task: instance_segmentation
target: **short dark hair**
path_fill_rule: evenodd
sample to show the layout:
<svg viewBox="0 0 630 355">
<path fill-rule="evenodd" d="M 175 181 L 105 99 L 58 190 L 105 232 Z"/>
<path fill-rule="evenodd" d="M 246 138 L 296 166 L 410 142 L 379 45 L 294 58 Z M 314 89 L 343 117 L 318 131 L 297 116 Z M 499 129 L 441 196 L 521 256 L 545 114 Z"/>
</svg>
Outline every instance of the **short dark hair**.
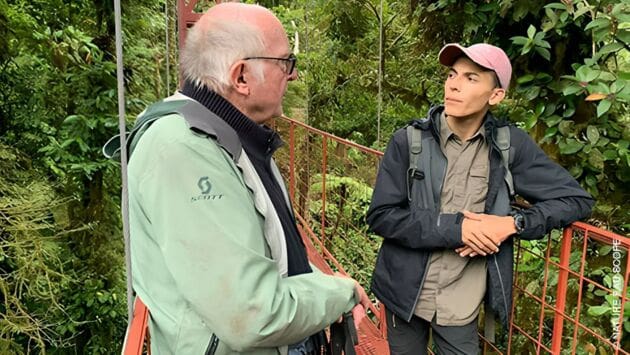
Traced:
<svg viewBox="0 0 630 355">
<path fill-rule="evenodd" d="M 501 88 L 501 85 L 499 81 L 498 76 L 494 70 L 487 70 L 492 72 L 494 81 L 494 88 Z"/>
</svg>

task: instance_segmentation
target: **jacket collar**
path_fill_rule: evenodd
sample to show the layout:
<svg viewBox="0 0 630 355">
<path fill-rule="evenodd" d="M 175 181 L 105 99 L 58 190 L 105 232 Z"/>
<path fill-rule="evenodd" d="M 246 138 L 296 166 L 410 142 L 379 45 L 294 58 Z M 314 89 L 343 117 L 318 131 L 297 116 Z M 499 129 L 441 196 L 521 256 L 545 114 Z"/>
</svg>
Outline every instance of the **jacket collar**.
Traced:
<svg viewBox="0 0 630 355">
<path fill-rule="evenodd" d="M 485 139 L 489 145 L 492 141 L 495 134 L 495 128 L 507 125 L 507 122 L 504 120 L 500 120 L 493 116 L 489 110 L 484 117 L 482 127 L 483 125 Z M 432 107 L 429 111 L 426 119 L 431 123 L 432 133 L 436 139 L 440 142 L 441 121 L 440 117 L 444 111 L 444 106 L 442 105 Z"/>
<path fill-rule="evenodd" d="M 220 95 L 204 86 L 198 86 L 186 80 L 182 89 L 182 93 L 200 103 L 225 121 L 238 135 L 244 148 L 250 157 L 263 159 L 268 157 L 284 143 L 275 131 L 264 125 L 259 125 L 253 121 Z"/>
</svg>

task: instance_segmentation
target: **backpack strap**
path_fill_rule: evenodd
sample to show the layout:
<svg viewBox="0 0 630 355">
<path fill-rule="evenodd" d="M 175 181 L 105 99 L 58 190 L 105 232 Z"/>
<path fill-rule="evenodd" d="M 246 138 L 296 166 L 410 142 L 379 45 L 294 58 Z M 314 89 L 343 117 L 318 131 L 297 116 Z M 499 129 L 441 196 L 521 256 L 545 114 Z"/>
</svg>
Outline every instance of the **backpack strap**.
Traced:
<svg viewBox="0 0 630 355">
<path fill-rule="evenodd" d="M 410 124 L 406 129 L 408 143 L 409 155 L 409 167 L 407 171 L 407 193 L 408 201 L 411 202 L 411 190 L 414 179 L 420 179 L 424 177 L 422 173 L 418 169 L 418 159 L 422 151 L 422 143 L 421 130 L 412 124 Z"/>
<path fill-rule="evenodd" d="M 139 116 L 130 131 L 126 132 L 126 142 L 128 150 L 127 153 L 129 158 L 139 139 L 156 120 L 166 115 L 178 113 L 178 109 L 186 105 L 187 101 L 183 100 L 166 101 L 162 100 L 151 105 Z M 103 155 L 109 159 L 120 161 L 121 147 L 120 134 L 117 134 L 109 139 L 102 148 Z"/>
<path fill-rule="evenodd" d="M 126 143 L 128 148 L 127 153 L 129 158 L 141 137 L 153 123 L 162 117 L 172 114 L 178 114 L 184 117 L 191 129 L 202 133 L 213 139 L 230 154 L 234 162 L 238 162 L 241 152 L 241 144 L 236 133 L 225 121 L 196 101 L 188 99 L 175 99 L 173 100 L 163 100 L 148 107 L 138 118 L 132 129 L 127 134 L 127 138 Z M 115 135 L 106 142 L 102 149 L 103 153 L 107 158 L 118 161 L 120 160 L 120 135 Z"/>
<path fill-rule="evenodd" d="M 329 355 L 356 355 L 355 345 L 358 345 L 359 341 L 354 323 L 352 312 L 348 312 L 343 315 L 341 323 L 336 322 L 330 325 L 330 346 L 326 353 Z"/>
<path fill-rule="evenodd" d="M 509 167 L 510 141 L 510 133 L 509 126 L 508 125 L 504 126 L 496 128 L 496 138 L 495 143 L 499 149 L 501 153 L 502 157 L 502 163 L 505 169 L 505 175 L 504 179 L 508 187 L 510 197 L 513 197 L 515 194 L 514 188 L 513 177 Z"/>
<path fill-rule="evenodd" d="M 505 174 L 504 179 L 508 188 L 509 196 L 512 197 L 515 195 L 512 172 L 509 168 L 509 158 L 511 142 L 510 139 L 511 138 L 510 134 L 509 125 L 496 127 L 496 139 L 493 141 L 501 153 L 502 164 L 505 170 Z M 494 343 L 496 331 L 495 312 L 486 304 L 484 311 L 485 316 L 484 319 L 484 336 L 489 342 Z"/>
<path fill-rule="evenodd" d="M 484 308 L 484 337 L 491 343 L 496 343 L 496 329 L 495 312 L 486 304 Z"/>
</svg>

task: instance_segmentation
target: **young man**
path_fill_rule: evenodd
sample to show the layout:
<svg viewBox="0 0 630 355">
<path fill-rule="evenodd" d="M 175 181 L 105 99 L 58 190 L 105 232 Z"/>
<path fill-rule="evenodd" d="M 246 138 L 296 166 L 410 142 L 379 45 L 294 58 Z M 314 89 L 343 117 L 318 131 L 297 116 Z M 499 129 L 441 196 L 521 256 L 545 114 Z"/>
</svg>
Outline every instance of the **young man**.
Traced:
<svg viewBox="0 0 630 355">
<path fill-rule="evenodd" d="M 477 44 L 467 47 L 449 43 L 439 52 L 439 62 L 449 68 L 444 87 L 444 105 L 432 108 L 426 119 L 409 124 L 420 130 L 421 142 L 416 171 L 410 171 L 410 144 L 406 128 L 396 131 L 389 143 L 380 167 L 367 220 L 372 230 L 384 238 L 378 257 L 371 288 L 387 309 L 387 331 L 391 354 L 426 354 L 430 329 L 435 347 L 440 354 L 475 354 L 479 352 L 477 328 L 480 305 L 485 297 L 487 309 L 497 314 L 505 325 L 508 321 L 511 304 L 513 249 L 513 235 L 525 239 L 539 238 L 554 228 L 561 227 L 590 214 L 593 200 L 563 168 L 549 159 L 527 134 L 513 126 L 502 128 L 508 124 L 492 116 L 489 109 L 503 100 L 510 83 L 511 64 L 503 50 L 488 44 Z M 509 132 L 509 166 L 515 192 L 533 204 L 531 208 L 520 211 L 511 211 L 511 200 L 498 135 L 500 130 Z"/>
<path fill-rule="evenodd" d="M 360 301 L 367 307 L 369 299 L 355 280 L 312 272 L 293 214 L 284 184 L 271 155 L 282 143 L 276 133 L 262 124 L 268 120 L 282 114 L 282 100 L 289 82 L 297 79 L 296 58 L 291 54 L 286 34 L 279 20 L 267 9 L 254 5 L 223 3 L 208 10 L 189 32 L 181 63 L 185 80 L 181 92 L 149 108 L 138 120 L 150 122 L 149 117 L 158 118 L 147 128 L 142 128 L 132 141 L 129 168 L 130 220 L 133 287 L 150 311 L 151 353 L 156 354 L 319 354 L 321 331 Z"/>
</svg>

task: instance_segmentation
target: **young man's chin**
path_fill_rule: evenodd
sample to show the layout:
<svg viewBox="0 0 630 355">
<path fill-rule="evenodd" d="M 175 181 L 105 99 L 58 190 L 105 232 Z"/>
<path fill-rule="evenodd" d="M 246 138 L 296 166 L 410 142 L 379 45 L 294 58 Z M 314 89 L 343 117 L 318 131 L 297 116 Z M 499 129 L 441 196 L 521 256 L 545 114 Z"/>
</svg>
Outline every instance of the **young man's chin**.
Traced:
<svg viewBox="0 0 630 355">
<path fill-rule="evenodd" d="M 478 111 L 474 112 L 458 110 L 453 109 L 449 109 L 445 107 L 444 111 L 446 116 L 450 118 L 461 119 L 465 119 L 477 117 L 483 117 L 485 114 L 487 110 Z"/>
</svg>

